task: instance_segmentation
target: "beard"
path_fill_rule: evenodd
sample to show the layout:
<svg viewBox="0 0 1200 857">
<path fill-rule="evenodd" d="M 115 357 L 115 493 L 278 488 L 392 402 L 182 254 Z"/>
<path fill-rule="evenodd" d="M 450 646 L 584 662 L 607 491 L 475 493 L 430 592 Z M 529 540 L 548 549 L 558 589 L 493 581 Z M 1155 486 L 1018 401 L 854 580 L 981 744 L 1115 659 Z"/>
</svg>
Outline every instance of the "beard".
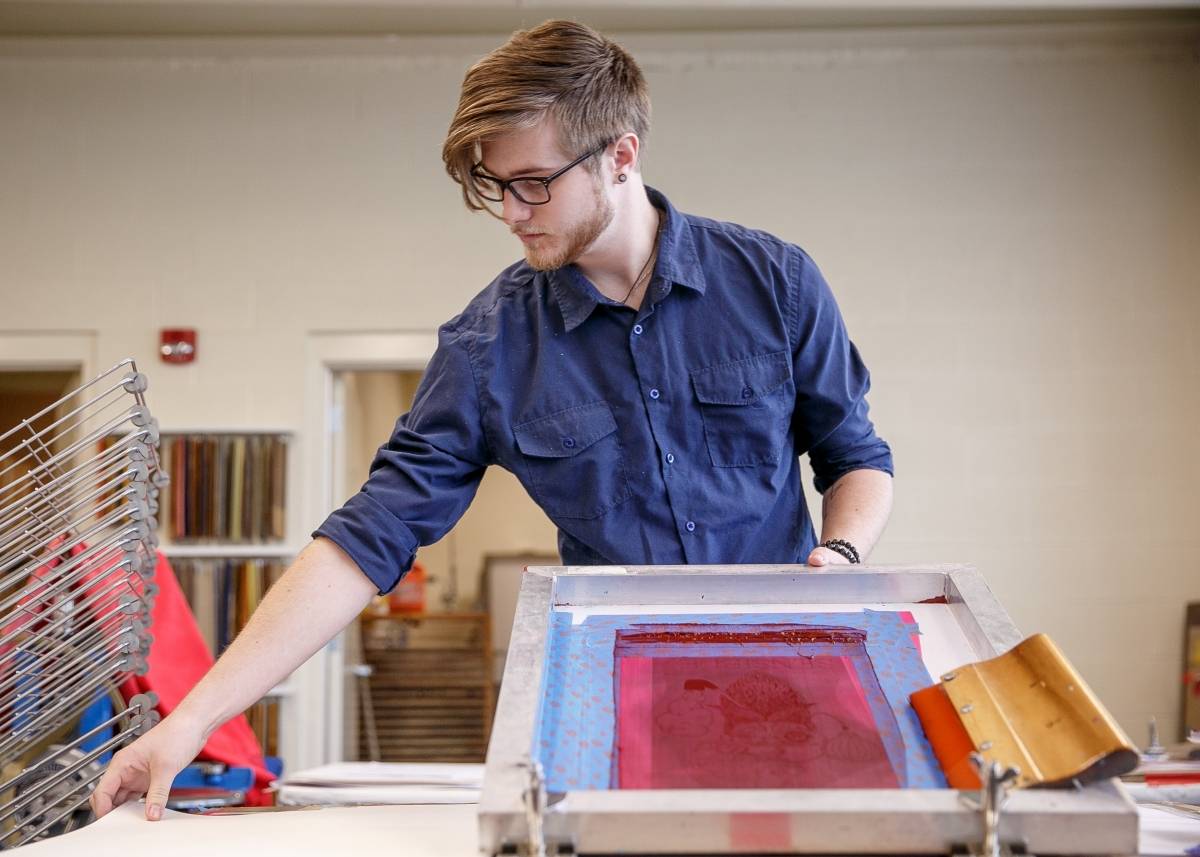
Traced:
<svg viewBox="0 0 1200 857">
<path fill-rule="evenodd" d="M 554 234 L 547 233 L 534 244 L 525 246 L 526 261 L 534 270 L 545 271 L 557 269 L 574 262 L 586 251 L 611 223 L 614 215 L 613 207 L 597 183 L 594 189 L 594 207 L 577 222 Z"/>
</svg>

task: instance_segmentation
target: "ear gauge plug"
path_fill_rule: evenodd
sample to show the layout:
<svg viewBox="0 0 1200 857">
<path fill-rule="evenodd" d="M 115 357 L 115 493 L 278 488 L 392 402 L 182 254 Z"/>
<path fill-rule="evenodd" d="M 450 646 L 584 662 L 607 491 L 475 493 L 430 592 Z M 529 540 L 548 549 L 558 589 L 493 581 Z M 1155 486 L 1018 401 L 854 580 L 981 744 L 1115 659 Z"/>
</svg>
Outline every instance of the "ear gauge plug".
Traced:
<svg viewBox="0 0 1200 857">
<path fill-rule="evenodd" d="M 627 174 L 621 173 L 623 174 L 618 174 L 618 182 L 622 183 L 626 182 L 627 178 Z"/>
</svg>

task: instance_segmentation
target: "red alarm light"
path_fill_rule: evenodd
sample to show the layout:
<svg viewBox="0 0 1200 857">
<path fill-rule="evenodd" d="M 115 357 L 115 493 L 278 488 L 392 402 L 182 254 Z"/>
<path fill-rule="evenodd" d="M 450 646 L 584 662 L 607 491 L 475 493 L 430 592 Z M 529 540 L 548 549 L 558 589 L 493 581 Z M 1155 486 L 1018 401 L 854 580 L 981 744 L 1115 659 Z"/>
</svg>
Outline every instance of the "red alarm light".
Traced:
<svg viewBox="0 0 1200 857">
<path fill-rule="evenodd" d="M 169 363 L 190 363 L 195 359 L 197 338 L 195 329 L 161 329 L 160 334 L 160 356 L 163 361 Z"/>
</svg>

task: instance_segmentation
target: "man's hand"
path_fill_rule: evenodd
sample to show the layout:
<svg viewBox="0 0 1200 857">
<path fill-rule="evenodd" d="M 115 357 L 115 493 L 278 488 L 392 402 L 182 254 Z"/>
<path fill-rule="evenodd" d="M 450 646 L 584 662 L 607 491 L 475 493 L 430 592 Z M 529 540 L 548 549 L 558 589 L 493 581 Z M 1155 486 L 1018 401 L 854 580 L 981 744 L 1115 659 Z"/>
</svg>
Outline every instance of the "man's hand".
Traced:
<svg viewBox="0 0 1200 857">
<path fill-rule="evenodd" d="M 161 818 L 172 782 L 176 775 L 194 759 L 206 742 L 203 730 L 172 714 L 130 745 L 115 754 L 90 797 L 90 805 L 98 819 L 117 806 L 146 794 L 145 817 L 153 822 Z"/>
<path fill-rule="evenodd" d="M 848 559 L 842 555 L 828 548 L 817 546 L 809 555 L 806 561 L 806 565 L 813 567 L 821 567 L 831 565 L 849 565 L 850 563 Z"/>
<path fill-rule="evenodd" d="M 209 671 L 164 721 L 115 756 L 92 794 L 91 805 L 98 818 L 131 798 L 147 794 L 146 816 L 150 821 L 160 818 L 173 777 L 194 759 L 211 732 L 258 700 L 330 640 L 368 604 L 377 589 L 344 551 L 328 539 L 318 538 L 308 545 L 276 584 L 272 586 L 244 628 Z"/>
</svg>

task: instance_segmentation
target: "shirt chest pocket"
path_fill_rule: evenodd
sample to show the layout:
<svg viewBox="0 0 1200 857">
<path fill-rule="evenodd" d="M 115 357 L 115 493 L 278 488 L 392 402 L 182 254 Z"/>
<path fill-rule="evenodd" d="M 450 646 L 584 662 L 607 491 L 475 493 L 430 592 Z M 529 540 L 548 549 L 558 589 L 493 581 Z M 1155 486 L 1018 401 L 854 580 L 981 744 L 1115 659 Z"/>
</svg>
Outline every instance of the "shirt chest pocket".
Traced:
<svg viewBox="0 0 1200 857">
<path fill-rule="evenodd" d="M 741 467 L 777 463 L 786 442 L 788 427 L 794 407 L 795 390 L 788 351 L 782 351 L 702 368 L 690 373 L 703 420 L 706 445 L 713 465 L 717 467 Z"/>
<path fill-rule="evenodd" d="M 526 487 L 537 502 L 551 518 L 597 518 L 628 498 L 630 492 L 615 420 L 606 402 L 594 402 L 514 425 L 513 430 L 517 447 L 521 453 Z"/>
</svg>

